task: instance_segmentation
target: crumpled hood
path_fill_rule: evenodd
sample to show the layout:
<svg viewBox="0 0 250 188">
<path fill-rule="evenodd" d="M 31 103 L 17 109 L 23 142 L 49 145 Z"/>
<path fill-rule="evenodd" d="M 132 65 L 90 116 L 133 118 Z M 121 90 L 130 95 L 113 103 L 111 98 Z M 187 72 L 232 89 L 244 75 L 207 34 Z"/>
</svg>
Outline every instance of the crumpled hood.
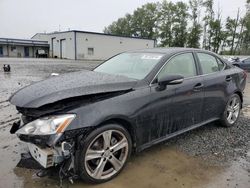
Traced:
<svg viewBox="0 0 250 188">
<path fill-rule="evenodd" d="M 43 106 L 43 105 L 53 103 L 65 99 L 87 95 L 104 93 L 109 92 L 122 91 L 132 89 L 137 82 L 136 80 L 122 76 L 112 75 L 90 71 L 81 71 L 66 74 L 54 77 L 35 83 L 20 90 L 13 94 L 10 99 L 10 103 L 18 107 L 31 108 L 37 108 Z"/>
</svg>

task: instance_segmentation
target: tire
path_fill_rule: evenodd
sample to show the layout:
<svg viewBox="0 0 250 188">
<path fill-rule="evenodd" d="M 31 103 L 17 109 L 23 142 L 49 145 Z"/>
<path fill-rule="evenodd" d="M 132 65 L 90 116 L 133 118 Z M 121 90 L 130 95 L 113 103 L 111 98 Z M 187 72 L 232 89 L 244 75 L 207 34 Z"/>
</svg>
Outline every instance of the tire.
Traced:
<svg viewBox="0 0 250 188">
<path fill-rule="evenodd" d="M 131 154 L 132 144 L 131 137 L 127 130 L 121 126 L 116 124 L 108 124 L 92 131 L 88 136 L 83 139 L 79 145 L 79 149 L 76 155 L 75 165 L 77 168 L 78 174 L 82 180 L 91 183 L 103 183 L 112 179 L 118 175 L 122 170 L 126 164 Z"/>
<path fill-rule="evenodd" d="M 238 120 L 240 115 L 240 112 L 242 104 L 241 100 L 238 94 L 233 94 L 229 99 L 227 103 L 224 111 L 220 121 L 222 125 L 222 126 L 226 127 L 230 127 L 237 123 Z M 234 100 L 236 100 L 235 102 L 234 104 Z"/>
</svg>

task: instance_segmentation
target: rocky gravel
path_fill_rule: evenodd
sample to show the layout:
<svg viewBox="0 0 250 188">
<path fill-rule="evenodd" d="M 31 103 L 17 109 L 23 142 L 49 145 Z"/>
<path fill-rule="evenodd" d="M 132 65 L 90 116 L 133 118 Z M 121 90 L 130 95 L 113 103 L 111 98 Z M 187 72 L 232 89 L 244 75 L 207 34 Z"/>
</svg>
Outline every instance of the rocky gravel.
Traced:
<svg viewBox="0 0 250 188">
<path fill-rule="evenodd" d="M 221 127 L 219 122 L 217 123 L 211 123 L 197 129 L 184 134 L 178 137 L 174 138 L 167 142 L 167 146 L 173 144 L 182 151 L 192 156 L 198 156 L 203 158 L 206 162 L 218 165 L 226 165 L 232 161 L 238 159 L 239 157 L 244 158 L 248 157 L 248 153 L 250 148 L 250 117 L 244 116 L 241 113 L 241 117 L 235 126 L 229 128 Z"/>
</svg>

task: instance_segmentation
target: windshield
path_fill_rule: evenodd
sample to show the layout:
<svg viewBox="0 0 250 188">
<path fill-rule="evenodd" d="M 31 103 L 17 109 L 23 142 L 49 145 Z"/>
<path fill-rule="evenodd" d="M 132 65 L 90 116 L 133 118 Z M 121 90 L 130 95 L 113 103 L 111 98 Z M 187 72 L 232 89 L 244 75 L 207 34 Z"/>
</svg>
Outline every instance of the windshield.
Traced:
<svg viewBox="0 0 250 188">
<path fill-rule="evenodd" d="M 142 79 L 146 77 L 147 75 L 159 61 L 162 58 L 163 54 L 147 53 L 122 53 L 108 60 L 95 69 L 94 71 L 99 72 L 117 75 L 120 75 L 136 79 Z"/>
</svg>

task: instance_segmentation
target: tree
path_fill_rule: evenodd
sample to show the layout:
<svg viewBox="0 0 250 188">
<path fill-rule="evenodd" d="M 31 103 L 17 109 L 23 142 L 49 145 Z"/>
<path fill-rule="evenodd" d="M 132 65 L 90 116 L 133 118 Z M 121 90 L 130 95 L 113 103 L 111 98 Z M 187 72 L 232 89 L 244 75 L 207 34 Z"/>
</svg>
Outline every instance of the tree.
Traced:
<svg viewBox="0 0 250 188">
<path fill-rule="evenodd" d="M 217 18 L 213 20 L 211 20 L 209 24 L 210 30 L 210 48 L 213 52 L 218 53 L 219 50 L 224 36 L 223 35 L 222 26 L 221 15 L 221 11 L 219 7 L 217 14 Z"/>
<path fill-rule="evenodd" d="M 114 34 L 124 36 L 130 36 L 157 39 L 157 45 L 165 47 L 188 47 L 199 48 L 201 40 L 202 38 L 202 48 L 218 53 L 220 50 L 225 51 L 229 50 L 229 54 L 244 53 L 250 53 L 250 0 L 247 0 L 247 13 L 242 19 L 240 15 L 239 9 L 236 18 L 228 17 L 225 23 L 222 23 L 220 8 L 218 12 L 214 12 L 214 0 L 189 0 L 189 5 L 181 1 L 175 3 L 169 0 L 164 0 L 159 3 L 148 3 L 138 8 L 131 14 L 127 14 L 122 18 L 120 18 L 104 29 L 104 33 Z M 204 19 L 199 20 L 201 10 L 204 10 Z"/>
<path fill-rule="evenodd" d="M 240 29 L 238 35 L 238 41 L 236 43 L 233 54 L 236 54 L 237 50 L 239 55 L 241 52 L 240 52 L 241 50 L 240 49 L 242 45 L 244 37 L 245 20 L 245 18 L 241 18 L 239 23 Z"/>
<path fill-rule="evenodd" d="M 173 46 L 178 47 L 183 47 L 186 45 L 187 37 L 187 31 L 188 15 L 189 17 L 188 10 L 188 5 L 185 3 L 181 2 L 177 2 L 175 6 L 176 6 L 176 9 L 174 17 L 174 22 L 172 30 L 174 36 L 173 45 Z"/>
<path fill-rule="evenodd" d="M 171 2 L 167 2 L 167 0 L 163 1 L 160 9 L 159 19 L 161 24 L 160 23 L 159 31 L 160 29 L 161 46 L 166 46 L 171 47 L 175 46 L 176 47 L 184 47 L 186 43 L 187 39 L 187 32 L 188 12 L 188 8 L 187 4 L 182 2 L 178 2 L 175 4 Z"/>
<path fill-rule="evenodd" d="M 244 28 L 242 32 L 242 39 L 241 43 L 240 48 L 242 52 L 242 53 L 246 54 L 250 54 L 250 48 L 249 50 L 250 46 L 250 0 L 247 0 L 247 6 L 246 4 L 247 10 L 245 17 L 243 18 Z"/>
<path fill-rule="evenodd" d="M 203 48 L 207 50 L 211 50 L 211 45 L 212 31 L 210 27 L 212 22 L 214 21 L 214 14 L 213 7 L 214 1 L 212 0 L 206 0 L 203 3 L 204 8 L 205 6 L 205 16 L 203 20 L 204 21 L 203 36 Z"/>
<path fill-rule="evenodd" d="M 228 44 L 227 40 L 228 36 L 228 32 L 224 30 L 222 30 L 221 33 L 221 42 L 222 40 L 221 49 L 221 54 L 223 54 L 225 50 L 226 46 L 227 48 L 227 42 Z"/>
<path fill-rule="evenodd" d="M 202 0 L 190 0 L 189 3 L 189 8 L 191 9 L 191 13 L 190 17 L 192 22 L 192 25 L 190 29 L 189 27 L 189 31 L 187 39 L 187 47 L 198 48 L 200 47 L 200 40 L 202 32 L 202 27 L 200 23 L 199 22 L 198 18 L 200 14 L 200 10 L 199 8 L 202 4 Z"/>
<path fill-rule="evenodd" d="M 237 27 L 238 29 L 240 21 L 239 23 L 240 18 L 239 13 L 239 8 L 237 14 L 237 15 L 236 19 L 235 19 L 228 17 L 226 23 L 226 29 L 228 33 L 228 45 L 230 48 L 230 54 L 233 55 L 234 55 L 235 51 L 234 52 L 235 42 L 236 41 L 238 36 L 237 31 Z"/>
<path fill-rule="evenodd" d="M 133 36 L 134 34 L 132 27 L 132 15 L 128 14 L 125 14 L 127 15 L 123 18 L 120 18 L 107 27 L 105 27 L 104 32 L 105 33 L 110 34 L 114 34 L 122 36 Z"/>
<path fill-rule="evenodd" d="M 159 3 L 148 3 L 146 4 L 134 11 L 132 20 L 131 25 L 134 31 L 134 34 L 137 36 L 147 38 L 155 38 L 157 37 L 158 21 L 158 11 Z"/>
<path fill-rule="evenodd" d="M 173 46 L 173 40 L 172 29 L 174 20 L 174 16 L 173 15 L 175 11 L 175 7 L 174 3 L 170 2 L 168 2 L 165 0 L 164 0 L 161 5 L 159 13 L 159 23 L 160 21 L 159 28 L 160 46 Z"/>
<path fill-rule="evenodd" d="M 157 29 L 158 13 L 158 9 L 159 3 L 147 3 L 141 7 L 136 9 L 132 15 L 128 14 L 123 18 L 120 18 L 104 29 L 104 33 L 114 34 L 124 36 L 133 36 L 147 38 L 156 38 L 157 36 Z"/>
<path fill-rule="evenodd" d="M 217 19 L 215 20 L 210 22 L 210 50 L 211 50 L 216 53 L 218 53 L 223 37 L 222 34 L 222 26 L 221 19 Z"/>
</svg>

